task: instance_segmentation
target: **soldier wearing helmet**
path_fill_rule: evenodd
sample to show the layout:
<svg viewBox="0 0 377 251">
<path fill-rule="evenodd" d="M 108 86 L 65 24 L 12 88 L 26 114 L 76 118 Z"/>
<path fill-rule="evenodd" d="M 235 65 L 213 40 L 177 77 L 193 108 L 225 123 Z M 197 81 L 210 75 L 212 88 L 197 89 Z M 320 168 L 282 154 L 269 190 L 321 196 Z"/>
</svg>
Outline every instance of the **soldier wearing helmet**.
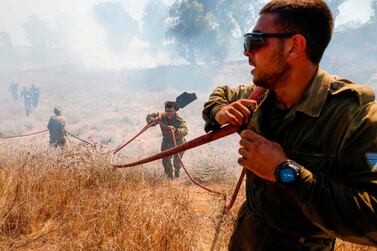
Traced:
<svg viewBox="0 0 377 251">
<path fill-rule="evenodd" d="M 50 145 L 55 147 L 64 146 L 66 143 L 66 132 L 65 130 L 66 120 L 62 114 L 61 107 L 55 107 L 53 111 L 55 115 L 50 117 L 47 127 L 49 131 L 50 140 L 49 141 Z"/>
</svg>

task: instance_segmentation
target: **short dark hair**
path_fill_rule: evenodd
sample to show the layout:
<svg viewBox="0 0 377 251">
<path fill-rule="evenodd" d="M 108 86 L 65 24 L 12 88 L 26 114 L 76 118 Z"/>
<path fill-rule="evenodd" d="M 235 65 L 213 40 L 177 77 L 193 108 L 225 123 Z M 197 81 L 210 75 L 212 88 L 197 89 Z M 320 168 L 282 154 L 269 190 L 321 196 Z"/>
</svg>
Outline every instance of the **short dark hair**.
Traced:
<svg viewBox="0 0 377 251">
<path fill-rule="evenodd" d="M 165 109 L 168 108 L 174 108 L 177 112 L 180 108 L 179 106 L 176 102 L 172 101 L 166 101 L 165 104 Z"/>
<path fill-rule="evenodd" d="M 329 8 L 323 0 L 273 0 L 264 6 L 260 12 L 260 15 L 269 13 L 278 15 L 275 21 L 277 26 L 282 28 L 285 32 L 302 34 L 307 40 L 307 52 L 308 57 L 313 63 L 318 64 L 322 58 L 323 54 L 331 39 L 334 23 L 333 17 Z"/>
</svg>

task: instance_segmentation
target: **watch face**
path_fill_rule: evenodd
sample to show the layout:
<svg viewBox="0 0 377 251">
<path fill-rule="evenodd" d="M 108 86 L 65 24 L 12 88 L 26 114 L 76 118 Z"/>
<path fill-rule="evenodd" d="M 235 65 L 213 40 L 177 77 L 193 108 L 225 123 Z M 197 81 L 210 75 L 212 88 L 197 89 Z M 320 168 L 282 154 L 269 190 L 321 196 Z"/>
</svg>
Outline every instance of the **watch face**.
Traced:
<svg viewBox="0 0 377 251">
<path fill-rule="evenodd" d="M 282 168 L 279 173 L 279 177 L 281 181 L 281 182 L 285 183 L 289 183 L 295 181 L 296 179 L 297 173 L 295 169 L 287 167 L 289 168 Z"/>
</svg>

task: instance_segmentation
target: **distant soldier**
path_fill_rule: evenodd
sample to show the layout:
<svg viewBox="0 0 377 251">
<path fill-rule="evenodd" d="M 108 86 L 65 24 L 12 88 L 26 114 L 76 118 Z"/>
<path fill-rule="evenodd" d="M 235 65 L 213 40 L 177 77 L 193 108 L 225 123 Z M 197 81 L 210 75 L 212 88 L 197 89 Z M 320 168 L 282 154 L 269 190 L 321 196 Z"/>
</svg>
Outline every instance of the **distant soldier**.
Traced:
<svg viewBox="0 0 377 251">
<path fill-rule="evenodd" d="M 50 145 L 55 147 L 64 146 L 66 143 L 66 130 L 65 132 L 66 119 L 60 114 L 62 113 L 60 107 L 55 107 L 53 111 L 55 115 L 50 117 L 47 127 L 49 131 L 50 140 L 49 141 Z"/>
<path fill-rule="evenodd" d="M 26 116 L 30 116 L 29 115 L 31 111 L 32 99 L 32 92 L 25 87 L 23 87 L 23 89 L 20 95 L 20 99 L 22 99 L 23 97 L 24 102 L 24 106 L 26 114 Z"/>
<path fill-rule="evenodd" d="M 173 139 L 171 133 L 172 130 L 175 136 L 177 145 L 183 144 L 185 141 L 184 137 L 187 135 L 188 131 L 185 120 L 177 114 L 179 107 L 176 102 L 171 101 L 167 101 L 165 104 L 165 113 L 162 114 L 158 113 L 154 113 L 150 114 L 146 117 L 147 123 L 161 124 L 160 125 L 163 138 L 161 146 L 161 150 L 163 151 L 173 147 L 174 145 Z M 173 160 L 173 165 L 171 162 L 172 156 L 167 157 L 162 159 L 163 167 L 164 165 L 165 173 L 169 179 L 173 179 L 173 167 L 174 165 L 174 177 L 178 178 L 180 175 L 181 164 L 180 164 L 178 155 L 174 155 Z M 183 157 L 184 152 L 179 153 L 180 157 Z"/>
<path fill-rule="evenodd" d="M 13 100 L 13 101 L 17 101 L 18 99 L 18 85 L 17 83 L 14 83 L 10 84 L 8 91 L 9 91 Z"/>
<path fill-rule="evenodd" d="M 39 99 L 40 93 L 39 87 L 38 89 L 33 83 L 31 88 L 32 98 L 32 102 L 33 108 L 35 108 L 39 105 L 38 104 Z"/>
</svg>

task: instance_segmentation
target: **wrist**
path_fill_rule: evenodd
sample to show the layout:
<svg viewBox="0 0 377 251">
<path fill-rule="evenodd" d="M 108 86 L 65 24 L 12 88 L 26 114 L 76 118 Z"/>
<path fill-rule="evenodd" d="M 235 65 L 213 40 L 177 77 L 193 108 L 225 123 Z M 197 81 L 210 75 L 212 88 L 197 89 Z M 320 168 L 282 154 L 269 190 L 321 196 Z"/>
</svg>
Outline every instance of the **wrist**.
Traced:
<svg viewBox="0 0 377 251">
<path fill-rule="evenodd" d="M 275 178 L 277 183 L 284 184 L 291 184 L 295 183 L 298 179 L 300 175 L 300 169 L 303 167 L 297 163 L 293 160 L 287 159 L 287 160 L 278 165 L 276 169 L 275 170 Z"/>
<path fill-rule="evenodd" d="M 223 125 L 224 124 L 223 117 L 221 113 L 221 112 L 224 107 L 225 106 L 221 106 L 214 108 L 212 111 L 213 115 L 213 119 L 220 125 Z"/>
</svg>

